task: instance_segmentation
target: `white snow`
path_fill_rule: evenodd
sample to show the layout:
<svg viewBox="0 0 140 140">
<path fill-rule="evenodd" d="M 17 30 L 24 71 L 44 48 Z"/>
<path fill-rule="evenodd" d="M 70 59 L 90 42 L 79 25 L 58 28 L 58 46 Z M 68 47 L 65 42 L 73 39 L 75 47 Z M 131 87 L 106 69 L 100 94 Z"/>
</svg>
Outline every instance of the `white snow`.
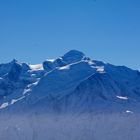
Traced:
<svg viewBox="0 0 140 140">
<path fill-rule="evenodd" d="M 21 100 L 25 98 L 25 96 L 23 96 L 17 99 L 12 99 L 10 106 L 11 105 L 12 105 Z"/>
<path fill-rule="evenodd" d="M 60 67 L 59 70 L 66 70 L 70 69 L 70 65 L 65 65 L 67 66 Z"/>
<path fill-rule="evenodd" d="M 34 71 L 43 70 L 43 65 L 41 64 L 38 64 L 34 65 L 29 65 L 32 71 L 33 70 Z"/>
<path fill-rule="evenodd" d="M 56 60 L 54 59 L 46 59 L 46 61 L 53 62 Z"/>
<path fill-rule="evenodd" d="M 33 83 L 28 85 L 27 88 L 24 89 L 23 94 L 24 95 L 27 93 L 32 91 L 32 87 L 36 86 L 38 83 L 40 79 L 39 77 L 36 82 Z"/>
<path fill-rule="evenodd" d="M 24 89 L 23 95 L 24 95 L 29 92 L 33 90 L 29 89 Z"/>
<path fill-rule="evenodd" d="M 91 61 L 87 61 L 89 65 L 91 65 L 96 64 L 94 62 L 90 60 Z"/>
<path fill-rule="evenodd" d="M 10 103 L 7 102 L 3 103 L 0 107 L 0 109 L 2 109 L 6 108 L 9 104 Z"/>
<path fill-rule="evenodd" d="M 97 72 L 101 73 L 105 73 L 104 66 L 98 67 L 100 66 L 95 67 L 97 68 Z"/>
<path fill-rule="evenodd" d="M 126 113 L 133 114 L 133 112 L 129 110 L 126 110 Z"/>
<path fill-rule="evenodd" d="M 119 99 L 124 100 L 128 100 L 128 97 L 120 96 L 115 96 Z"/>
<path fill-rule="evenodd" d="M 14 99 L 12 99 L 11 103 L 12 105 L 18 101 Z"/>
</svg>

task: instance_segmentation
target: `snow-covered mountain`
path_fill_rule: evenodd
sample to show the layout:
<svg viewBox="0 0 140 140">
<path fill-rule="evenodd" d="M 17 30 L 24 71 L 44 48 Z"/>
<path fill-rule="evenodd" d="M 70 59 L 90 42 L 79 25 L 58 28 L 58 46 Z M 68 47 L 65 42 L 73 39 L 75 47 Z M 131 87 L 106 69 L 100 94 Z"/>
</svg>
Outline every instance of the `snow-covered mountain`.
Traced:
<svg viewBox="0 0 140 140">
<path fill-rule="evenodd" d="M 0 139 L 3 140 L 125 140 L 140 140 L 139 130 L 140 130 L 140 88 L 140 72 L 128 68 L 124 66 L 116 66 L 106 63 L 100 61 L 92 60 L 84 55 L 83 53 L 76 50 L 73 50 L 60 57 L 56 59 L 48 59 L 41 64 L 33 65 L 18 62 L 17 60 L 13 60 L 12 62 L 0 65 Z"/>
<path fill-rule="evenodd" d="M 67 112 L 71 111 L 80 112 L 85 112 L 104 111 L 126 111 L 130 109 L 132 112 L 140 109 L 135 107 L 135 106 L 139 104 L 140 96 L 140 72 L 128 68 L 124 66 L 116 66 L 106 63 L 100 61 L 92 60 L 84 55 L 83 53 L 76 50 L 71 50 L 63 56 L 56 59 L 48 59 L 41 64 L 35 65 L 30 65 L 25 63 L 21 63 L 14 59 L 12 62 L 0 65 L 0 107 L 1 111 L 3 110 L 12 109 L 17 111 L 20 110 L 29 109 L 47 111 Z"/>
</svg>

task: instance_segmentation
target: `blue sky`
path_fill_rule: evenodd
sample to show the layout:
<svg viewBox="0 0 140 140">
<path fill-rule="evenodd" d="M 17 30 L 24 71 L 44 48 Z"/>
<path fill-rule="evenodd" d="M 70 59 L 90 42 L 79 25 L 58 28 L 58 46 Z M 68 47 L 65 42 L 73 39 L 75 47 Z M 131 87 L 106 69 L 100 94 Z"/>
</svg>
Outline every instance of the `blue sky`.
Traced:
<svg viewBox="0 0 140 140">
<path fill-rule="evenodd" d="M 6 62 L 10 61 L 14 58 L 18 59 L 19 61 L 23 61 L 33 63 L 40 63 L 47 58 L 53 58 L 59 56 L 72 49 L 77 49 L 82 51 L 88 56 L 94 59 L 100 60 L 118 65 L 125 65 L 134 69 L 140 69 L 140 4 L 140 0 L 0 0 L 0 62 Z"/>
</svg>

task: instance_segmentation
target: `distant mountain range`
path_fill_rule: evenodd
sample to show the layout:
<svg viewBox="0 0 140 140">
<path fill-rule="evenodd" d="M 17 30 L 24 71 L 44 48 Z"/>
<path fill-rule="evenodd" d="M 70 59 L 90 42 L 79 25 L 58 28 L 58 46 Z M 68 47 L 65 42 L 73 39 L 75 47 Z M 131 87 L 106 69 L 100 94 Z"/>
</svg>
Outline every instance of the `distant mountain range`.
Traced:
<svg viewBox="0 0 140 140">
<path fill-rule="evenodd" d="M 15 113 L 19 112 L 24 113 L 29 111 L 33 111 L 43 113 L 52 112 L 61 113 L 65 112 L 69 113 L 98 112 L 118 112 L 132 113 L 140 111 L 139 107 L 140 95 L 140 72 L 123 66 L 115 66 L 111 64 L 91 59 L 81 52 L 76 50 L 72 50 L 56 59 L 47 59 L 41 64 L 34 65 L 30 65 L 26 63 L 21 63 L 14 59 L 12 62 L 4 64 L 0 64 L 0 112 L 6 111 L 11 111 Z"/>
</svg>

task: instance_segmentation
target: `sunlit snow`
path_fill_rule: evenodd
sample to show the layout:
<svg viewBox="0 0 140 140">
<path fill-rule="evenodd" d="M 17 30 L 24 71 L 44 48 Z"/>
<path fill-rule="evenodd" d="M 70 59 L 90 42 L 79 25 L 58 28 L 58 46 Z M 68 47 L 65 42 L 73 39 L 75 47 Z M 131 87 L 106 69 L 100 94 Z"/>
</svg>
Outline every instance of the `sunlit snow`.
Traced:
<svg viewBox="0 0 140 140">
<path fill-rule="evenodd" d="M 0 109 L 6 108 L 9 104 L 8 102 L 4 103 L 0 106 Z"/>
<path fill-rule="evenodd" d="M 38 64 L 34 65 L 30 65 L 30 68 L 35 71 L 39 70 L 43 70 L 43 65 L 41 64 Z"/>
<path fill-rule="evenodd" d="M 120 96 L 115 96 L 119 99 L 124 100 L 128 100 L 128 97 Z"/>
<path fill-rule="evenodd" d="M 68 70 L 70 67 L 70 65 L 65 65 L 67 66 L 60 67 L 59 70 Z"/>
</svg>

